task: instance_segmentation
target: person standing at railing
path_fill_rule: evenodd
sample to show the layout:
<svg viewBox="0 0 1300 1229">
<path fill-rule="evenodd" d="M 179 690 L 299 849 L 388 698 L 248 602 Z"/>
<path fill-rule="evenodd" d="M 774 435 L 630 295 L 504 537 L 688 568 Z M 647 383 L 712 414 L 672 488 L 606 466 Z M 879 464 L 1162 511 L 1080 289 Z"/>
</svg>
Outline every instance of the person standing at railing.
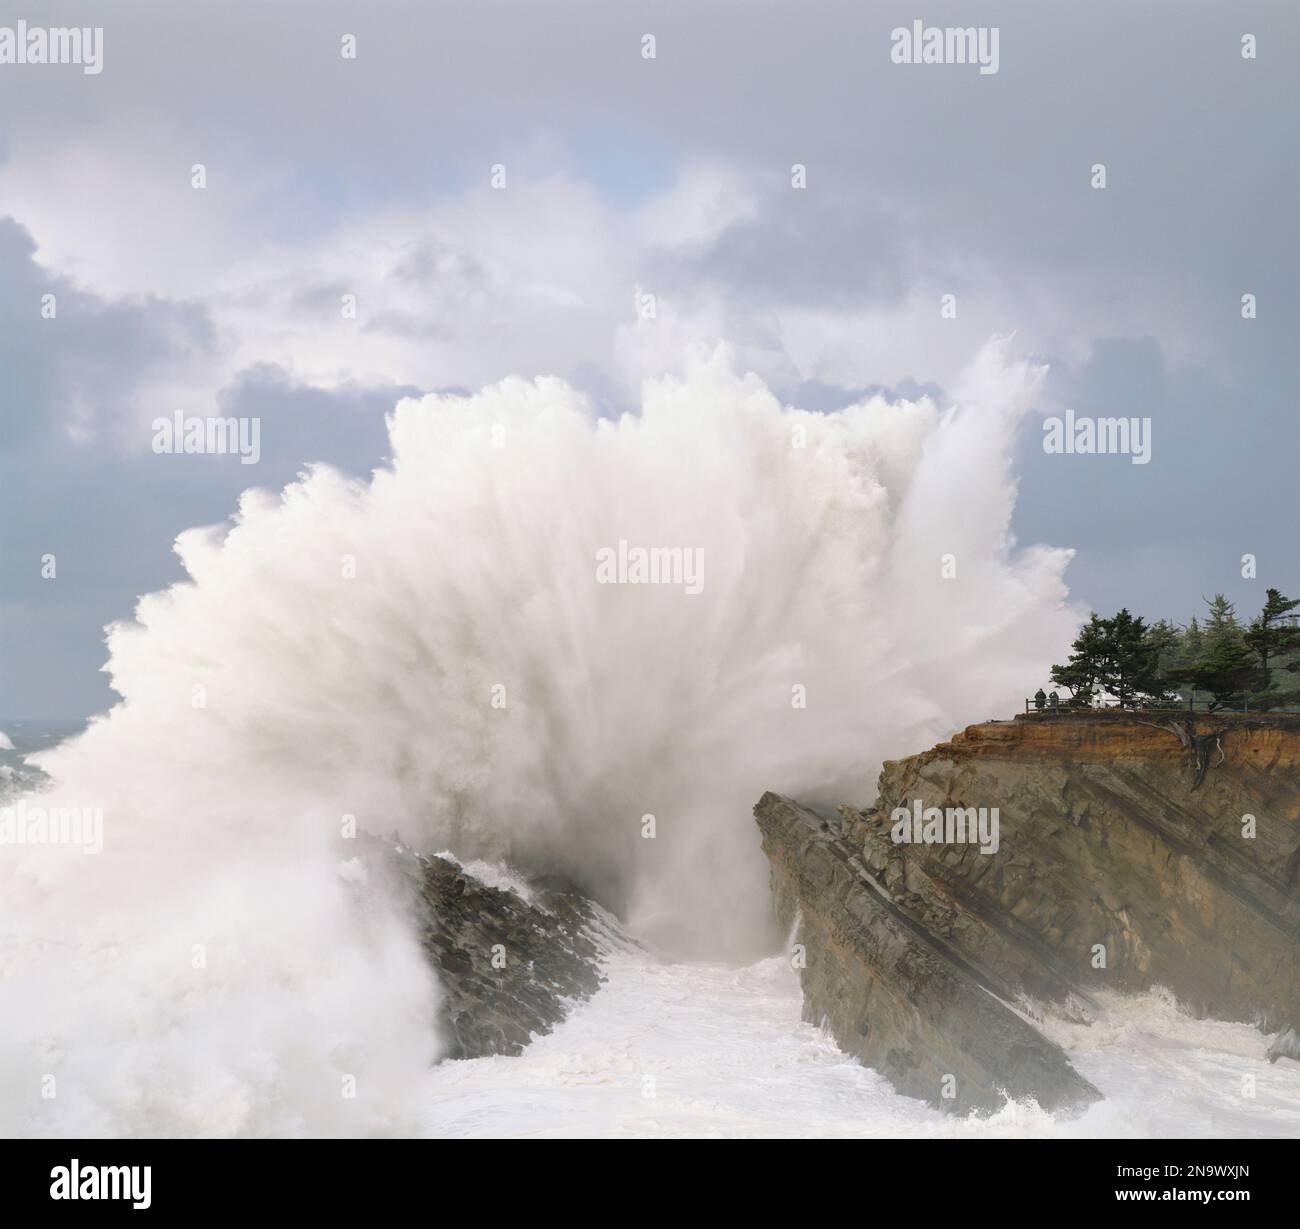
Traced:
<svg viewBox="0 0 1300 1229">
<path fill-rule="evenodd" d="M 1041 712 L 1044 709 L 1047 697 L 1041 687 L 1036 692 L 1034 696 L 1034 701 L 1035 709 Z"/>
<path fill-rule="evenodd" d="M 1051 709 L 1055 714 L 1059 709 L 1059 693 L 1054 689 L 1047 697 Z"/>
</svg>

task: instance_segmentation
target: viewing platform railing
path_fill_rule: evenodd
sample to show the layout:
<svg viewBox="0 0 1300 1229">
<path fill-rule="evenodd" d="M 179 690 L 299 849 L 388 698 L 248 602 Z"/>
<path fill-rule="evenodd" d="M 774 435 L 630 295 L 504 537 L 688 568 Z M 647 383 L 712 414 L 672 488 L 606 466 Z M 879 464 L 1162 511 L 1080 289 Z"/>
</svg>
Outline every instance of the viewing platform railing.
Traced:
<svg viewBox="0 0 1300 1229">
<path fill-rule="evenodd" d="M 1074 715 L 1096 712 L 1130 711 L 1135 712 L 1195 712 L 1219 714 L 1240 713 L 1300 714 L 1300 707 L 1288 706 L 1266 708 L 1250 706 L 1249 697 L 1243 697 L 1239 703 L 1221 704 L 1212 708 L 1213 701 L 1206 697 L 1195 697 L 1162 704 L 1140 703 L 1076 703 L 1062 697 L 1054 703 L 1048 698 L 1040 703 L 1035 697 L 1026 697 L 1024 712 L 1027 716 L 1046 716 Z"/>
</svg>

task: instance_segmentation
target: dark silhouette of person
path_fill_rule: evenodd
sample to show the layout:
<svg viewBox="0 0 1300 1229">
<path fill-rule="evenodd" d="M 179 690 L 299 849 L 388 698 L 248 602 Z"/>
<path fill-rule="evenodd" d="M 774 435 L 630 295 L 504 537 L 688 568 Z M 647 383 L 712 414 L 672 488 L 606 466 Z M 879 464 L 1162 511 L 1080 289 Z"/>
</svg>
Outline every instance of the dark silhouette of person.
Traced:
<svg viewBox="0 0 1300 1229">
<path fill-rule="evenodd" d="M 1049 704 L 1052 710 L 1057 710 L 1059 707 L 1059 693 L 1054 689 L 1048 696 Z"/>
<path fill-rule="evenodd" d="M 1034 702 L 1036 710 L 1043 711 L 1047 697 L 1041 687 L 1036 692 L 1034 696 Z"/>
</svg>

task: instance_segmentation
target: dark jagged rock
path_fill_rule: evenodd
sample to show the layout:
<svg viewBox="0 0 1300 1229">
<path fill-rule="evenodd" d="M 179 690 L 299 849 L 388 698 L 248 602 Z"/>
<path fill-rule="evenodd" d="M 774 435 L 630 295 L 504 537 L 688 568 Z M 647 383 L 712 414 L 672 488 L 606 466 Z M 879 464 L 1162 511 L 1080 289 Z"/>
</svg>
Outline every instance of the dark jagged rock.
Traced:
<svg viewBox="0 0 1300 1229">
<path fill-rule="evenodd" d="M 1012 1090 L 1017 1070 L 1033 1084 L 1016 1051 L 980 1051 L 977 985 L 1003 1003 L 1066 1003 L 1105 989 L 1134 993 L 1165 985 L 1193 1012 L 1281 1031 L 1300 1023 L 1300 886 L 1300 721 L 1280 715 L 1199 719 L 1196 743 L 1123 713 L 1083 713 L 976 725 L 929 751 L 883 765 L 877 804 L 863 812 L 847 808 L 829 823 L 770 793 L 756 807 L 780 909 L 788 916 L 802 908 L 808 947 L 804 984 L 807 1017 L 829 1021 L 840 1044 L 889 1075 L 900 1088 L 924 1096 L 936 1070 L 966 1060 L 969 1080 Z M 970 844 L 894 843 L 890 813 L 918 802 L 924 807 L 999 808 L 999 851 L 987 856 Z M 1041 1103 L 1064 1088 L 1054 1067 L 1043 1079 Z M 1008 1042 L 1014 1033 L 1000 1015 L 993 1029 Z"/>
<path fill-rule="evenodd" d="M 602 958 L 617 937 L 607 916 L 585 897 L 559 888 L 539 888 L 526 900 L 516 892 L 484 884 L 449 859 L 399 851 L 400 865 L 414 888 L 423 947 L 438 975 L 440 1019 L 445 1058 L 471 1058 L 494 1054 L 518 1055 L 535 1036 L 549 1033 L 575 1003 L 587 999 L 600 987 Z"/>
<path fill-rule="evenodd" d="M 1274 1039 L 1266 1053 L 1266 1057 L 1270 1063 L 1275 1063 L 1279 1058 L 1286 1057 L 1300 1062 L 1300 1037 L 1294 1028 L 1288 1028 Z"/>
</svg>

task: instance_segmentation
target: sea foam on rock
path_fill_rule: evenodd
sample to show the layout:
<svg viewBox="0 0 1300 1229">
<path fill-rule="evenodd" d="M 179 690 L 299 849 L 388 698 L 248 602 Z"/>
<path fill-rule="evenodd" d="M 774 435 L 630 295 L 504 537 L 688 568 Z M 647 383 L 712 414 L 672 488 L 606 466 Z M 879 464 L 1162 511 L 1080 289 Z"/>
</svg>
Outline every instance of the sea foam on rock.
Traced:
<svg viewBox="0 0 1300 1229">
<path fill-rule="evenodd" d="M 525 892 L 484 882 L 448 855 L 423 856 L 398 847 L 392 855 L 413 896 L 423 950 L 437 974 L 440 988 L 438 1006 L 441 1052 L 445 1059 L 472 1058 L 493 1054 L 518 1055 L 535 1036 L 549 1033 L 574 1005 L 591 997 L 603 982 L 601 967 L 612 946 L 626 943 L 614 919 L 580 894 L 556 885 L 529 885 Z M 518 877 L 504 875 L 490 876 L 508 884 Z"/>
</svg>

